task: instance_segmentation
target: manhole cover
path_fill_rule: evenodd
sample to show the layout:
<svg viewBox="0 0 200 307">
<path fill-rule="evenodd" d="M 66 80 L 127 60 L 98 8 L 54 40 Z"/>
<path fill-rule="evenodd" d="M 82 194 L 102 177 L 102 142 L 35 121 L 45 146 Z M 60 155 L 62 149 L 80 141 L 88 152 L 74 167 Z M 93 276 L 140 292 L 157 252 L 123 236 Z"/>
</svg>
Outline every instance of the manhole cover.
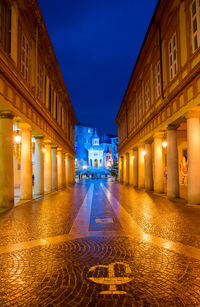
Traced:
<svg viewBox="0 0 200 307">
<path fill-rule="evenodd" d="M 106 217 L 104 218 L 96 218 L 95 220 L 96 224 L 104 223 L 105 224 L 109 223 L 113 223 L 113 219 L 112 218 L 108 218 Z"/>
</svg>

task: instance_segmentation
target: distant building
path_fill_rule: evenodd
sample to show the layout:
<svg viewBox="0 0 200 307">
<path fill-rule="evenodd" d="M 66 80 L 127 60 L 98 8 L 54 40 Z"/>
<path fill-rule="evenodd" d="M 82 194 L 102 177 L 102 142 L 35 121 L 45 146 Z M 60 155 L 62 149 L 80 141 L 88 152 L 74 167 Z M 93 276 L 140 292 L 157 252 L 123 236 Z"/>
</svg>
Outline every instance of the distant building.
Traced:
<svg viewBox="0 0 200 307">
<path fill-rule="evenodd" d="M 113 135 L 107 135 L 105 134 L 100 137 L 98 136 L 96 128 L 89 125 L 78 124 L 75 128 L 75 139 L 76 161 L 76 172 L 86 172 L 90 173 L 95 172 L 99 172 L 102 174 L 108 173 L 110 168 L 112 165 L 114 159 L 117 160 L 118 158 L 117 149 L 118 151 L 118 137 Z"/>
</svg>

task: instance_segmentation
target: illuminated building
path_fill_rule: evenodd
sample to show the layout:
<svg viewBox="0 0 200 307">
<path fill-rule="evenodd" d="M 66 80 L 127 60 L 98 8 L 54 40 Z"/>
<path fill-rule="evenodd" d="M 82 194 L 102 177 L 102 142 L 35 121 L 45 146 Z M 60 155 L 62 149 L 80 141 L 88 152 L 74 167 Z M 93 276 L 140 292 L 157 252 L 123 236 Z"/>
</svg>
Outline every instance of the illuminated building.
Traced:
<svg viewBox="0 0 200 307">
<path fill-rule="evenodd" d="M 12 207 L 14 203 L 14 187 L 18 187 L 21 199 L 31 199 L 33 194 L 40 195 L 48 193 L 74 181 L 74 127 L 76 120 L 73 108 L 46 27 L 37 0 L 31 1 L 20 0 L 18 1 L 0 1 L 0 8 L 0 90 L 0 207 Z"/>
<path fill-rule="evenodd" d="M 104 135 L 100 138 L 97 134 L 97 132 L 95 128 L 88 125 L 79 124 L 75 126 L 75 138 L 76 160 L 76 168 L 77 172 L 82 172 L 89 173 L 98 172 L 103 174 L 111 167 L 113 159 L 117 159 L 117 142 L 118 138 L 114 136 L 108 135 Z"/>
<path fill-rule="evenodd" d="M 194 204 L 200 204 L 200 82 L 200 2 L 196 0 L 174 1 L 162 0 L 158 3 L 147 32 L 116 119 L 119 137 L 119 178 L 122 183 L 130 184 L 136 187 L 143 188 L 157 192 L 166 192 L 169 198 L 183 197 L 188 198 L 188 202 Z"/>
</svg>

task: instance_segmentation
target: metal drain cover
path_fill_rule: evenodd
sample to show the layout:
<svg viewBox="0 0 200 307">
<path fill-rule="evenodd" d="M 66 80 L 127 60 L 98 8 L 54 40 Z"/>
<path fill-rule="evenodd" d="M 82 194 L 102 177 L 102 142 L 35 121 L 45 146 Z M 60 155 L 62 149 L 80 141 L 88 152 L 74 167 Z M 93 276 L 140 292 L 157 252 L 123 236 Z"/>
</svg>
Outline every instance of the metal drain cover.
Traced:
<svg viewBox="0 0 200 307">
<path fill-rule="evenodd" d="M 95 220 L 96 224 L 104 223 L 103 224 L 113 223 L 113 218 L 107 217 L 104 218 L 104 217 L 100 218 L 96 218 Z"/>
</svg>

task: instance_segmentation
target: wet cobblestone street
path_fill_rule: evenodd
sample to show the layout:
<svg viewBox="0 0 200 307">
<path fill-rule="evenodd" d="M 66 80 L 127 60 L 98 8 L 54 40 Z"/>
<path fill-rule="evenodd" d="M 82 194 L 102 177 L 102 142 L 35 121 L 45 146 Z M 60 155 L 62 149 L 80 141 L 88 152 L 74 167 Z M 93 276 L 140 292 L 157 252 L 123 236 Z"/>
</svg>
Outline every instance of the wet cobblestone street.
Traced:
<svg viewBox="0 0 200 307">
<path fill-rule="evenodd" d="M 100 307 L 109 306 L 200 306 L 200 208 L 179 202 L 172 202 L 161 196 L 147 193 L 116 183 L 97 180 L 88 180 L 76 184 L 66 189 L 27 204 L 22 205 L 0 215 L 0 306 L 96 306 Z"/>
</svg>

